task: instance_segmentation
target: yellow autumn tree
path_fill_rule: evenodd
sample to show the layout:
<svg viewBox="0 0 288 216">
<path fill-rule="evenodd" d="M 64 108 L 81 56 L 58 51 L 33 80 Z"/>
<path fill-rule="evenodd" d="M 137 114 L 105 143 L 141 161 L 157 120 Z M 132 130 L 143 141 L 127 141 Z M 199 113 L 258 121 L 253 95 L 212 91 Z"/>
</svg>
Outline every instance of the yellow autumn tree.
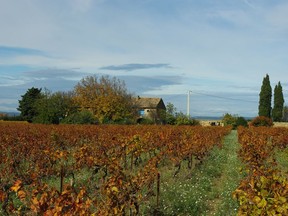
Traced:
<svg viewBox="0 0 288 216">
<path fill-rule="evenodd" d="M 84 78 L 75 86 L 74 91 L 74 99 L 75 103 L 79 106 L 81 110 L 88 110 L 92 112 L 96 119 L 101 123 L 112 121 L 114 122 L 129 118 L 132 116 L 132 96 L 127 91 L 125 82 L 118 79 L 114 77 L 104 76 L 98 77 L 96 75 L 92 76 L 88 76 Z"/>
</svg>

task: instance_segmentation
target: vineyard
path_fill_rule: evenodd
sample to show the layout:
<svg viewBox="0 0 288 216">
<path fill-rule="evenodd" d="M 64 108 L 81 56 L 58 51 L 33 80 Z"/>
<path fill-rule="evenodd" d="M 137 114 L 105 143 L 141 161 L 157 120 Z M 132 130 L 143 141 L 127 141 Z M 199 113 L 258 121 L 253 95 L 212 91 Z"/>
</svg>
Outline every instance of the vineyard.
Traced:
<svg viewBox="0 0 288 216">
<path fill-rule="evenodd" d="M 217 175 L 217 181 L 233 176 L 231 168 L 226 169 L 215 163 L 216 159 L 223 158 L 228 165 L 239 157 L 243 164 L 243 178 L 231 190 L 227 196 L 232 198 L 232 191 L 235 202 L 239 202 L 238 215 L 269 215 L 287 215 L 288 203 L 288 186 L 285 173 L 279 169 L 275 154 L 277 150 L 284 151 L 288 143 L 288 130 L 283 128 L 238 128 L 239 151 L 233 148 L 236 157 L 228 157 L 225 149 L 232 146 L 232 139 L 227 146 L 223 146 L 223 139 L 232 132 L 230 127 L 173 126 L 151 126 L 134 125 L 128 126 L 106 125 L 44 125 L 1 122 L 0 127 L 0 213 L 4 215 L 164 215 L 197 215 L 206 215 L 198 208 L 198 213 L 187 213 L 190 203 L 183 203 L 185 195 L 192 188 L 194 194 L 198 193 L 196 184 L 203 185 Z M 199 175 L 207 168 L 210 158 L 216 158 L 209 166 L 214 171 L 205 179 Z M 175 209 L 179 211 L 169 210 L 169 203 L 173 199 L 181 199 L 182 204 Z M 213 197 L 219 197 L 220 192 L 216 190 Z M 185 176 L 185 183 L 180 182 L 181 176 Z M 170 194 L 174 198 L 168 199 L 164 195 Z M 238 172 L 240 165 L 236 164 L 234 168 Z M 193 178 L 200 180 L 191 185 Z M 209 193 L 199 195 L 199 199 Z M 210 183 L 208 191 L 212 192 Z M 221 168 L 216 172 L 215 167 Z M 211 203 L 211 210 L 215 204 Z M 175 184 L 177 188 L 173 191 Z M 225 170 L 229 171 L 224 175 Z"/>
<path fill-rule="evenodd" d="M 287 172 L 285 172 L 280 168 L 277 155 L 276 156 L 277 151 L 284 152 L 288 145 L 288 128 L 282 128 L 254 127 L 247 129 L 242 127 L 238 129 L 238 137 L 241 148 L 238 155 L 246 166 L 246 170 L 247 176 L 241 182 L 238 188 L 234 193 L 234 197 L 239 201 L 240 205 L 238 215 L 288 215 L 288 187 Z M 284 154 L 286 161 L 288 156 Z"/>
</svg>

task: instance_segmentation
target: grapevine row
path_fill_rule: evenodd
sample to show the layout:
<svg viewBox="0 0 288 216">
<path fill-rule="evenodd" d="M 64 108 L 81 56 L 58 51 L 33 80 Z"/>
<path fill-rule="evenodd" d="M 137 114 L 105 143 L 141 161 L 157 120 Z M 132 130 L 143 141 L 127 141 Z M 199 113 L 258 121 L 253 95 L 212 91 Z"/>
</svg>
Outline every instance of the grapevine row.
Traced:
<svg viewBox="0 0 288 216">
<path fill-rule="evenodd" d="M 248 128 L 240 127 L 238 130 L 238 139 L 241 146 L 239 153 L 240 158 L 246 166 L 247 171 L 247 176 L 241 182 L 238 188 L 234 193 L 234 197 L 239 201 L 240 207 L 237 215 L 288 215 L 288 184 L 287 175 L 278 169 L 275 153 L 276 148 L 283 149 L 288 146 L 288 128 L 252 127 Z"/>
<path fill-rule="evenodd" d="M 139 214 L 141 206 L 151 199 L 156 199 L 156 205 L 159 206 L 159 187 L 161 176 L 159 167 L 173 163 L 180 172 L 181 163 L 188 159 L 190 168 L 193 158 L 201 162 L 215 145 L 221 146 L 222 139 L 231 129 L 224 127 L 200 127 L 141 126 L 120 126 L 112 125 L 108 126 L 44 125 L 8 123 L 0 123 L 0 180 L 0 201 L 2 205 L 2 211 L 5 215 L 32 212 L 43 215 L 121 215 L 126 214 L 135 215 Z M 49 184 L 52 178 L 57 186 Z"/>
</svg>

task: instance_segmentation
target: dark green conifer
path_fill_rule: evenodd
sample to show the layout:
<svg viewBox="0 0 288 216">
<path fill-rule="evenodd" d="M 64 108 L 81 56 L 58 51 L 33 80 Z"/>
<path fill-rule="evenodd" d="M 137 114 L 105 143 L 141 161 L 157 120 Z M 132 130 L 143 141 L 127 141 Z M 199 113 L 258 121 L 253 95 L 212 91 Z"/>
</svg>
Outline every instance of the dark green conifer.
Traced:
<svg viewBox="0 0 288 216">
<path fill-rule="evenodd" d="M 23 99 L 19 100 L 19 107 L 16 109 L 21 112 L 20 115 L 23 119 L 31 123 L 37 114 L 36 106 L 36 101 L 41 98 L 41 89 L 36 88 L 32 87 L 33 88 L 28 89 L 26 93 L 20 97 Z"/>
<path fill-rule="evenodd" d="M 269 75 L 267 74 L 266 73 L 266 77 L 263 78 L 262 86 L 261 87 L 261 91 L 259 95 L 260 97 L 259 101 L 258 114 L 260 116 L 264 116 L 270 118 L 271 116 L 271 107 L 272 89 L 270 83 Z"/>
<path fill-rule="evenodd" d="M 280 80 L 276 86 L 275 85 L 274 92 L 274 106 L 272 111 L 272 115 L 273 121 L 282 121 L 283 115 L 284 103 L 284 99 L 282 87 L 280 82 Z"/>
</svg>

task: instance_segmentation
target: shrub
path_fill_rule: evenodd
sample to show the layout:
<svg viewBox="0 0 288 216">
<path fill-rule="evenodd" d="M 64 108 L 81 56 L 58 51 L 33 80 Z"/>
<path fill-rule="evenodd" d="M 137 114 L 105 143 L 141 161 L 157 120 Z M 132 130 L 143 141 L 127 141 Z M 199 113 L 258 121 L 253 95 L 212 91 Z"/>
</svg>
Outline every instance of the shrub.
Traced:
<svg viewBox="0 0 288 216">
<path fill-rule="evenodd" d="M 77 112 L 70 115 L 65 118 L 60 122 L 63 124 L 92 124 L 96 122 L 95 118 L 91 112 L 84 110 L 86 111 Z"/>
<path fill-rule="evenodd" d="M 176 116 L 175 124 L 178 125 L 198 125 L 200 124 L 199 121 L 187 116 L 186 115 L 182 113 L 178 113 Z"/>
<path fill-rule="evenodd" d="M 248 125 L 248 124 L 247 120 L 243 117 L 239 117 L 236 115 L 234 115 L 227 113 L 223 116 L 222 121 L 224 125 L 225 126 L 230 125 L 234 128 L 232 129 L 237 129 L 238 126 L 242 126 L 247 127 Z"/>
<path fill-rule="evenodd" d="M 236 123 L 236 119 L 238 118 L 234 115 L 227 113 L 223 116 L 222 121 L 224 125 L 225 126 L 230 125 L 234 126 Z"/>
<path fill-rule="evenodd" d="M 256 126 L 254 127 L 263 126 L 269 127 L 273 126 L 273 122 L 272 119 L 264 116 L 259 116 L 255 118 L 251 121 L 250 126 Z"/>
<path fill-rule="evenodd" d="M 140 118 L 137 120 L 137 124 L 151 125 L 156 123 L 154 122 L 156 121 L 151 120 L 153 119 L 145 118 Z"/>
<path fill-rule="evenodd" d="M 128 118 L 122 118 L 124 119 L 119 119 L 114 121 L 106 122 L 110 124 L 123 125 L 131 125 L 135 124 L 135 120 Z"/>
<path fill-rule="evenodd" d="M 248 124 L 247 120 L 243 117 L 238 117 L 236 120 L 235 124 L 235 128 L 237 128 L 239 126 L 247 127 L 248 125 Z"/>
</svg>

